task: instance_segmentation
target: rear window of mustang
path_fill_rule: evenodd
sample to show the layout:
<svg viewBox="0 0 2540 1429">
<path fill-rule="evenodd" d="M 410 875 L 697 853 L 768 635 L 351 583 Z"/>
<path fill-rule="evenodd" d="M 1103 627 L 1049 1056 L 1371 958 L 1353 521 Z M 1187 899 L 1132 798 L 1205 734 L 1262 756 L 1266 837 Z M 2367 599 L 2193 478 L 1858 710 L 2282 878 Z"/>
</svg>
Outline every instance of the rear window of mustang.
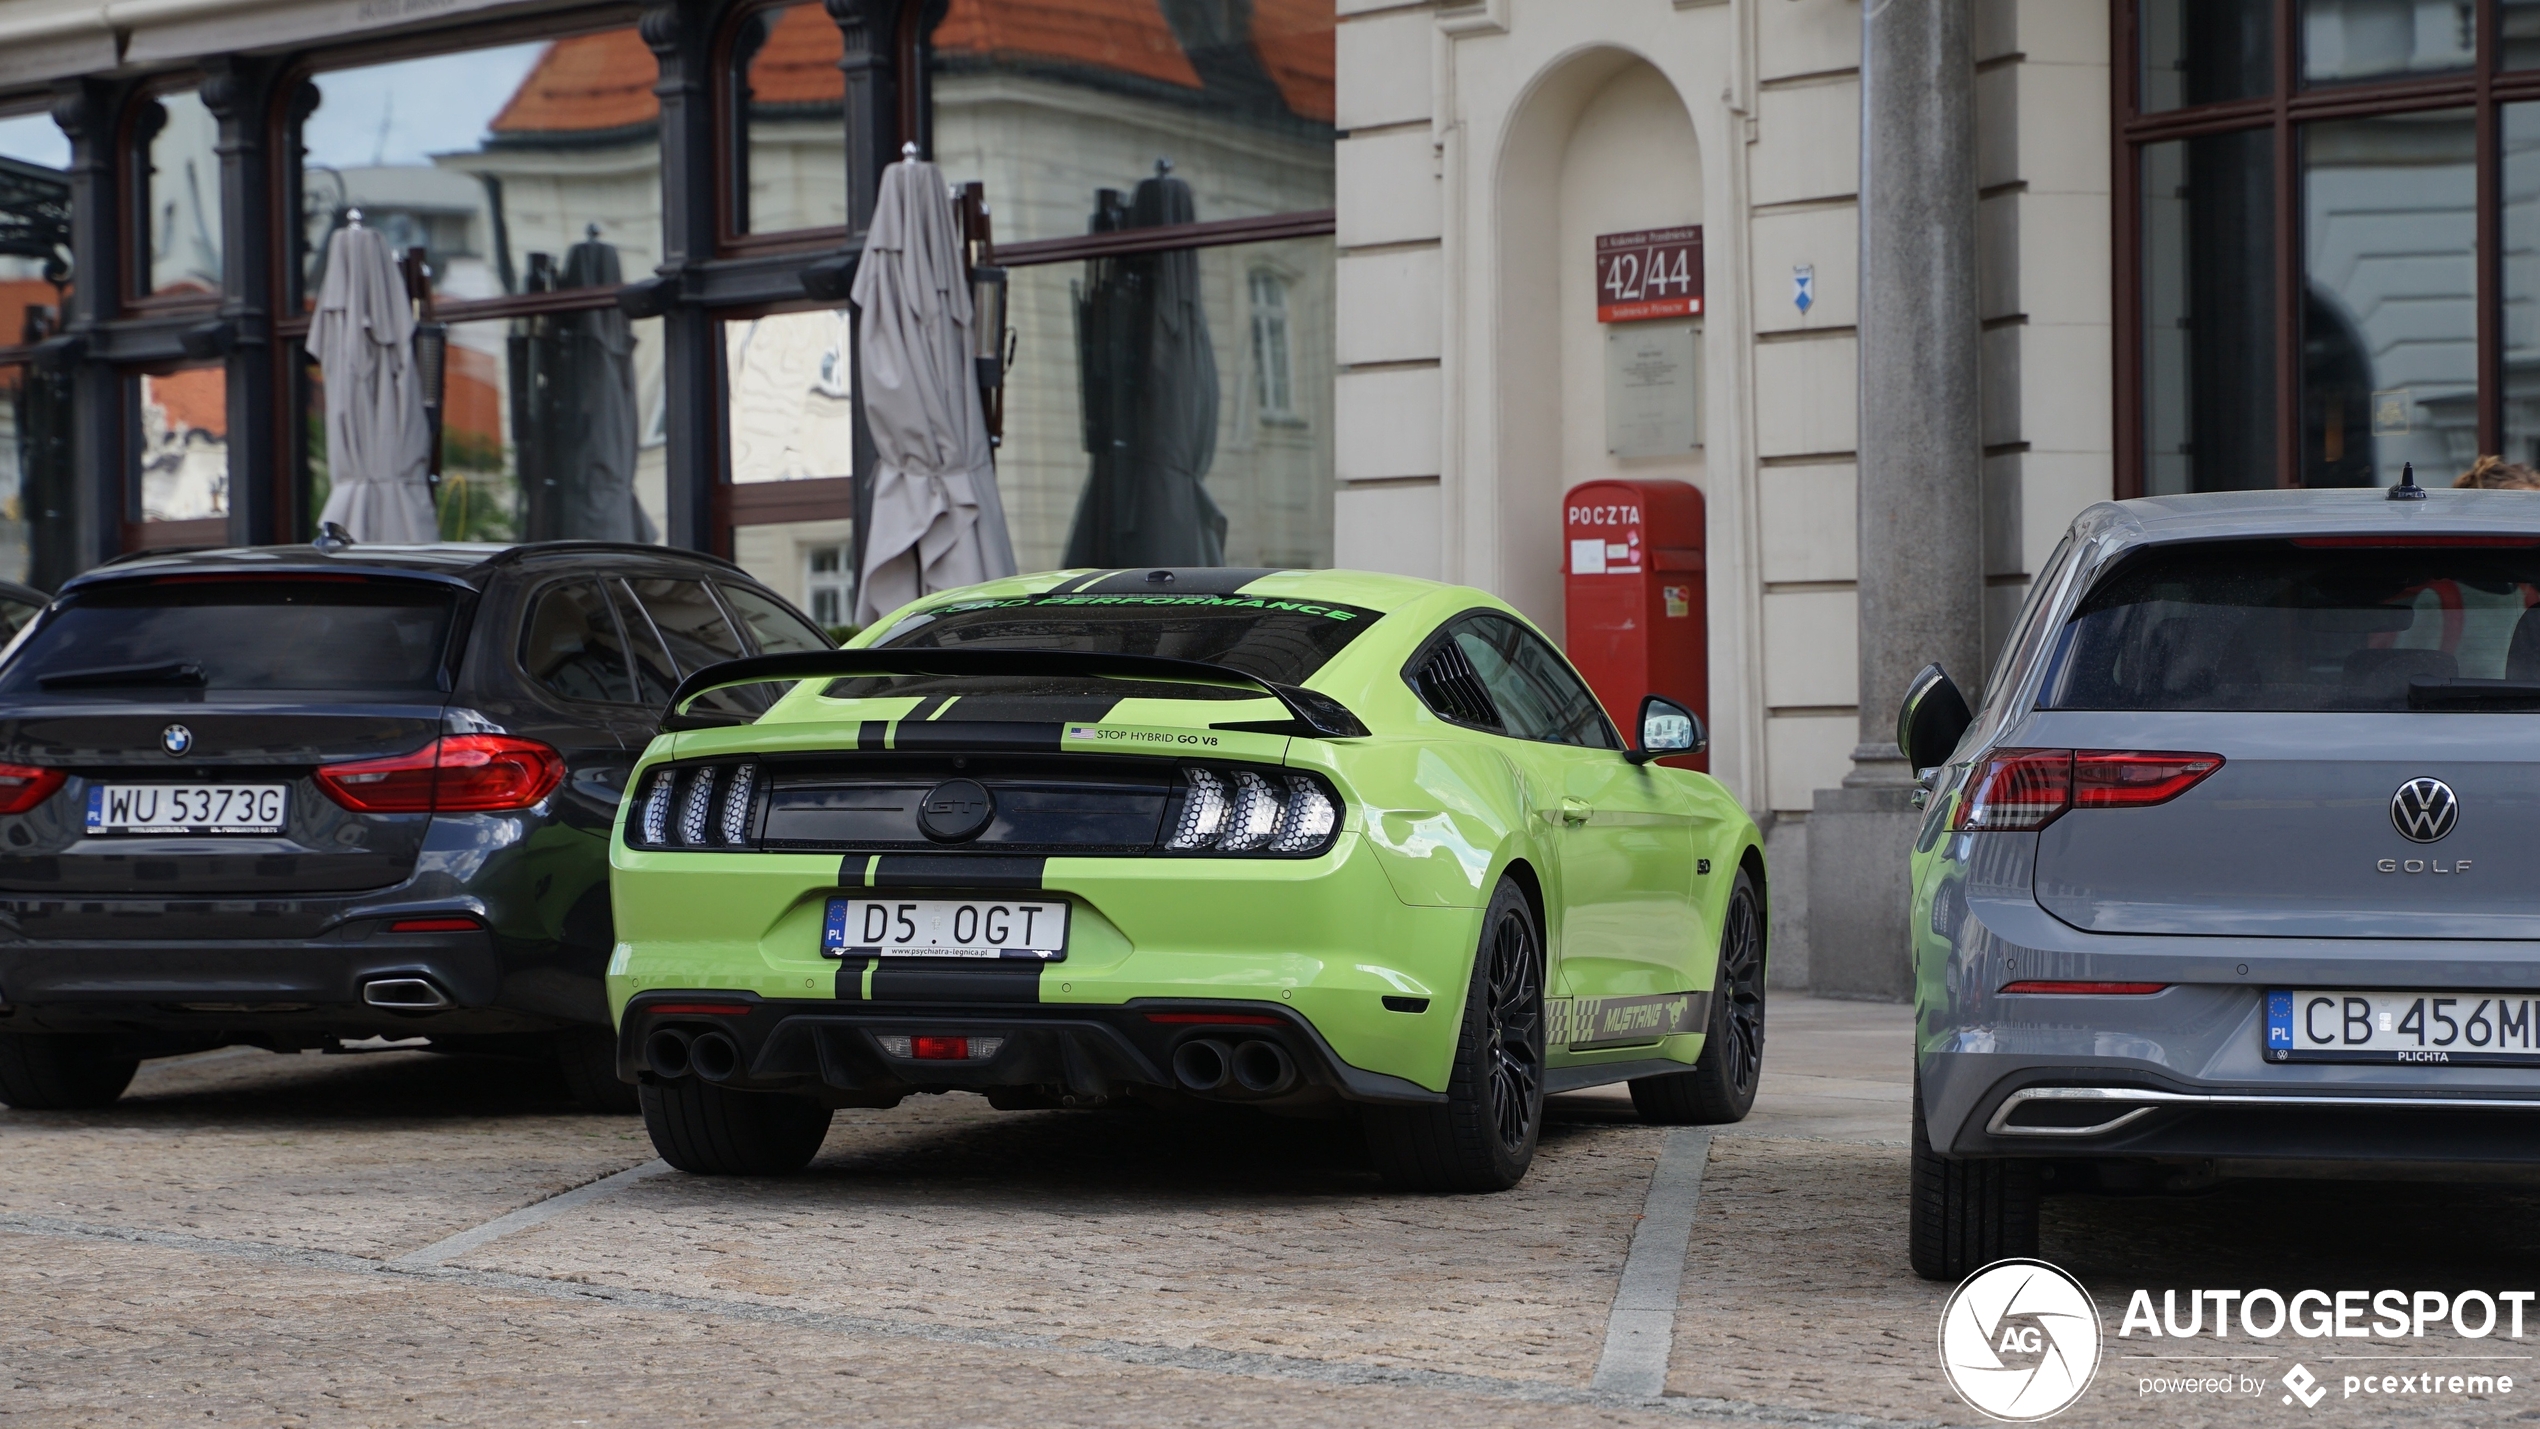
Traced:
<svg viewBox="0 0 2540 1429">
<path fill-rule="evenodd" d="M 920 612 L 898 623 L 875 643 L 883 648 L 1048 650 L 1157 656 L 1225 665 L 1274 682 L 1300 685 L 1379 618 L 1381 612 L 1345 604 L 1238 594 L 1081 594 L 999 598 L 961 602 Z"/>
<path fill-rule="evenodd" d="M 0 693 L 150 694 L 182 689 L 419 692 L 439 690 L 456 599 L 453 591 L 434 582 L 348 577 L 275 577 L 176 576 L 74 592 L 25 642 L 0 676 Z"/>
<path fill-rule="evenodd" d="M 2372 544 L 2384 538 L 2338 536 L 2289 540 L 2198 543 L 2148 548 L 2125 557 L 2089 591 L 2060 634 L 2040 696 L 2042 709 L 2142 711 L 2399 711 L 2411 708 L 2411 686 L 2420 704 L 2463 681 L 2540 681 L 2540 537 L 2401 538 L 2412 544 Z"/>
</svg>

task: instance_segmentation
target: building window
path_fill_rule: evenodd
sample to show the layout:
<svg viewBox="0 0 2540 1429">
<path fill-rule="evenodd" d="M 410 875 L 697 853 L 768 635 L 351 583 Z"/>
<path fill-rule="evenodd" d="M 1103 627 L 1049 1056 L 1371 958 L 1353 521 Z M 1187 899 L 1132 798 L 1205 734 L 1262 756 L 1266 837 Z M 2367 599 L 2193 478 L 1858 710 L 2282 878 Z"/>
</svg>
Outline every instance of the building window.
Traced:
<svg viewBox="0 0 2540 1429">
<path fill-rule="evenodd" d="M 128 508 L 141 523 L 208 522 L 225 518 L 229 508 L 227 374 L 220 366 L 192 366 L 169 372 L 139 374 L 130 379 L 138 463 L 136 498 Z"/>
<path fill-rule="evenodd" d="M 823 544 L 805 548 L 804 587 L 808 611 L 815 622 L 826 628 L 840 627 L 847 621 L 852 584 L 848 570 L 848 547 L 843 544 Z"/>
<path fill-rule="evenodd" d="M 2485 453 L 2540 464 L 2540 117 L 2540 4 L 2517 0 L 2139 0 L 2115 179 L 2131 259 L 2120 263 L 2120 494 L 2153 494 L 2282 486 L 2389 486 L 2411 466 L 2422 484 L 2448 484 Z"/>
<path fill-rule="evenodd" d="M 1294 370 L 1291 353 L 1288 302 L 1289 281 L 1269 269 L 1254 269 L 1250 275 L 1252 357 L 1256 379 L 1256 397 L 1260 418 L 1265 421 L 1295 421 L 1293 405 Z"/>
<path fill-rule="evenodd" d="M 722 75 L 726 90 L 727 131 L 738 139 L 728 152 L 726 236 L 843 231 L 848 221 L 841 32 L 820 3 L 760 7 L 743 13 L 732 28 Z"/>
<path fill-rule="evenodd" d="M 131 115 L 131 128 L 136 181 L 132 187 L 140 221 L 137 228 L 143 246 L 137 262 L 136 297 L 212 301 L 222 289 L 222 194 L 217 122 L 194 90 L 172 90 L 139 100 Z"/>
<path fill-rule="evenodd" d="M 72 279 L 69 140 L 45 113 L 0 114 L 0 580 L 30 583 L 49 591 L 74 572 L 71 382 L 67 361 L 37 346 L 62 330 Z"/>
</svg>

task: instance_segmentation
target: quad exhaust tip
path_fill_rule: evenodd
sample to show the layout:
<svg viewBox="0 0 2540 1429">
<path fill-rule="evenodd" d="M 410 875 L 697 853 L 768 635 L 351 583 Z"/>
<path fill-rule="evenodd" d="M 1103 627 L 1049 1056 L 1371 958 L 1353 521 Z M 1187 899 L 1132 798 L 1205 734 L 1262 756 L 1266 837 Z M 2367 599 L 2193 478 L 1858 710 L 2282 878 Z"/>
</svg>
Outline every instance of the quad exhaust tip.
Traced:
<svg viewBox="0 0 2540 1429">
<path fill-rule="evenodd" d="M 644 1062 L 648 1070 L 665 1079 L 674 1079 L 686 1076 L 691 1070 L 690 1044 L 693 1034 L 677 1027 L 663 1027 L 652 1032 L 643 1043 Z"/>
<path fill-rule="evenodd" d="M 375 979 L 363 984 L 361 990 L 363 1001 L 368 1005 L 398 1010 L 433 1010 L 453 1006 L 453 1000 L 430 980 L 419 977 L 391 977 Z"/>
<path fill-rule="evenodd" d="M 1252 1095 L 1275 1095 L 1289 1090 L 1296 1082 L 1295 1064 L 1287 1052 L 1276 1043 L 1255 1039 L 1232 1045 L 1210 1037 L 1183 1042 L 1172 1055 L 1172 1071 L 1184 1090 L 1205 1094 L 1233 1090 Z"/>
<path fill-rule="evenodd" d="M 700 1077 L 709 1082 L 723 1083 L 738 1073 L 741 1065 L 741 1054 L 737 1044 L 724 1032 L 708 1030 L 696 1034 L 690 1039 L 687 1050 L 689 1067 Z"/>
</svg>

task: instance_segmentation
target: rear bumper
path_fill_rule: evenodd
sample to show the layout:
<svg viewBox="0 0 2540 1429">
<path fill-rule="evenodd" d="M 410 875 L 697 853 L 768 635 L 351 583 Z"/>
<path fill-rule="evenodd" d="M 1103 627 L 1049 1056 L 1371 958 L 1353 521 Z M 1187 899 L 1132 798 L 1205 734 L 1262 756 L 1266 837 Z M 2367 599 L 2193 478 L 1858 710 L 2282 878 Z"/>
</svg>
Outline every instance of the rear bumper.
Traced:
<svg viewBox="0 0 2540 1429">
<path fill-rule="evenodd" d="M 739 1090 L 808 1092 L 843 1105 L 888 1105 L 908 1093 L 1029 1088 L 1057 1104 L 1101 1102 L 1140 1088 L 1290 1109 L 1340 1101 L 1395 1104 L 1438 1103 L 1445 1098 L 1408 1080 L 1348 1065 L 1306 1019 L 1274 1003 L 1147 998 L 1121 1006 L 911 1002 L 882 1005 L 760 998 L 756 994 L 702 990 L 650 992 L 629 1002 L 620 1023 L 618 1068 L 626 1081 L 701 1075 L 695 1059 L 682 1069 L 660 1054 L 654 1035 L 666 1031 L 678 1038 L 720 1033 L 738 1049 L 730 1072 L 708 1079 Z M 1231 1075 L 1217 1087 L 1196 1086 L 1176 1071 L 1176 1054 L 1202 1041 L 1233 1051 L 1255 1041 L 1282 1052 L 1288 1075 L 1279 1083 L 1247 1087 Z M 883 1039 L 929 1037 L 998 1038 L 993 1056 L 953 1061 L 893 1054 Z M 698 1013 L 699 1006 L 736 1010 Z"/>
</svg>

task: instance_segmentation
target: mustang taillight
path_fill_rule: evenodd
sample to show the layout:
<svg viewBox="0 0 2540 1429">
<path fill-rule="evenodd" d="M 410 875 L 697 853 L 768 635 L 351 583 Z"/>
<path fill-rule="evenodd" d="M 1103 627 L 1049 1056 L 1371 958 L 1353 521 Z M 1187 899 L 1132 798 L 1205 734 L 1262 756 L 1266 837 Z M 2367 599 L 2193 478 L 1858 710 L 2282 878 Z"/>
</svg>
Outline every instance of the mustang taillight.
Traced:
<svg viewBox="0 0 2540 1429">
<path fill-rule="evenodd" d="M 63 785 L 67 776 L 62 770 L 0 763 L 0 815 L 23 814 L 39 806 Z"/>
<path fill-rule="evenodd" d="M 2210 753 L 2047 749 L 2001 749 L 1974 771 L 1951 820 L 1953 831 L 2029 831 L 2042 828 L 2069 809 L 2150 807 L 2174 799 L 2224 765 L 2223 757 Z"/>
<path fill-rule="evenodd" d="M 1339 824 L 1340 810 L 1336 797 L 1318 776 L 1302 773 L 1244 769 L 1225 771 L 1185 765 L 1178 797 L 1167 816 L 1164 848 L 1179 852 L 1312 854 L 1328 845 Z"/>
<path fill-rule="evenodd" d="M 552 793 L 565 776 L 564 760 L 556 750 L 540 742 L 507 735 L 447 735 L 410 754 L 320 766 L 314 772 L 315 781 L 337 803 L 361 813 L 500 812 L 531 808 Z"/>
<path fill-rule="evenodd" d="M 752 834 L 756 773 L 754 765 L 661 765 L 646 775 L 629 818 L 627 836 L 631 845 L 661 848 L 746 848 Z"/>
</svg>

